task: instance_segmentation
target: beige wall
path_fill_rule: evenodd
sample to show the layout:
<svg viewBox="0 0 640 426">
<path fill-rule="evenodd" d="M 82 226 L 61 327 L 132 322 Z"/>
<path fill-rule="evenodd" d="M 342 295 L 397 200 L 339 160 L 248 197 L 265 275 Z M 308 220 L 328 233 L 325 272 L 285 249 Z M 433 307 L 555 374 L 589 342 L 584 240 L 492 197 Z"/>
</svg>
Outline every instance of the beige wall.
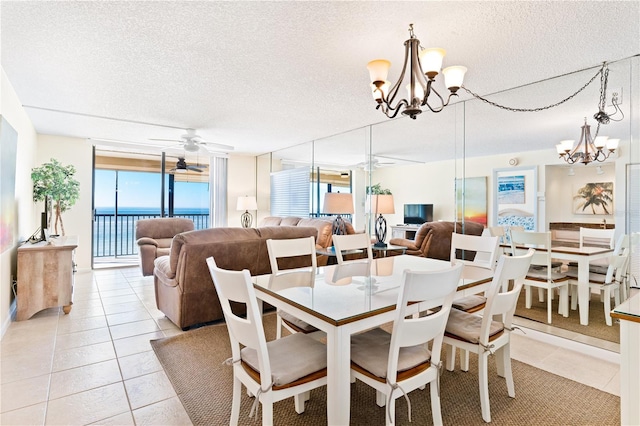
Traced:
<svg viewBox="0 0 640 426">
<path fill-rule="evenodd" d="M 91 268 L 92 251 L 91 247 L 92 205 L 92 183 L 93 179 L 92 166 L 92 146 L 84 139 L 47 135 L 39 135 L 38 139 L 36 160 L 37 166 L 54 158 L 66 165 L 73 165 L 76 169 L 75 179 L 80 182 L 80 197 L 74 206 L 62 215 L 66 235 L 78 236 L 78 247 L 75 254 L 75 259 L 78 270 L 87 270 Z M 42 206 L 38 205 L 38 213 Z"/>
<path fill-rule="evenodd" d="M 11 321 L 11 307 L 14 299 L 12 289 L 12 279 L 15 275 L 15 265 L 18 241 L 23 241 L 33 233 L 39 225 L 36 219 L 36 207 L 32 199 L 32 185 L 30 177 L 31 168 L 35 166 L 35 161 L 37 138 L 35 130 L 13 88 L 5 75 L 4 70 L 0 70 L 0 113 L 15 130 L 18 134 L 15 188 L 17 211 L 16 217 L 17 221 L 16 226 L 18 238 L 13 248 L 7 250 L 0 255 L 0 317 L 1 325 L 0 336 L 3 336 Z"/>
<path fill-rule="evenodd" d="M 240 218 L 242 212 L 236 211 L 237 203 L 238 196 L 256 196 L 256 157 L 252 156 L 231 155 L 228 160 L 228 176 L 227 199 L 228 206 L 227 217 L 227 224 L 231 227 L 241 227 Z M 249 211 L 253 217 L 252 228 L 257 226 L 257 211 Z"/>
</svg>

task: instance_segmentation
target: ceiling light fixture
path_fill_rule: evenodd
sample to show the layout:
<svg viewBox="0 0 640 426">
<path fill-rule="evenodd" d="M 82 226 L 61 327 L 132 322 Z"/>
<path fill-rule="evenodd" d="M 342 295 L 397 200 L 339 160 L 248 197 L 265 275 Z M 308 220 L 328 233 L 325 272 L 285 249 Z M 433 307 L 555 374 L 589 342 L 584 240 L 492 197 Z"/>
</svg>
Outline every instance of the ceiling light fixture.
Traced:
<svg viewBox="0 0 640 426">
<path fill-rule="evenodd" d="M 449 103 L 452 96 L 457 96 L 457 91 L 462 85 L 464 76 L 467 70 L 464 66 L 451 66 L 442 70 L 445 84 L 450 93 L 446 100 L 432 87 L 436 76 L 440 73 L 445 50 L 440 48 L 434 48 L 424 49 L 413 33 L 413 24 L 410 24 L 409 30 L 410 38 L 405 41 L 405 53 L 404 62 L 401 74 L 398 80 L 392 87 L 387 79 L 389 69 L 391 65 L 390 61 L 383 59 L 372 60 L 367 66 L 370 74 L 372 91 L 374 99 L 378 104 L 376 109 L 380 109 L 388 118 L 394 118 L 401 110 L 403 115 L 407 115 L 414 119 L 422 112 L 421 107 L 426 105 L 431 111 L 436 113 L 442 111 Z M 408 91 L 408 99 L 400 99 L 394 107 L 393 103 L 403 82 L 408 67 L 409 83 L 406 87 Z M 427 102 L 432 92 L 439 100 L 439 104 L 435 108 Z"/>
<path fill-rule="evenodd" d="M 601 175 L 605 173 L 604 172 L 601 166 L 597 166 L 596 169 L 596 173 L 597 175 Z"/>
<path fill-rule="evenodd" d="M 572 140 L 565 140 L 556 145 L 559 156 L 569 164 L 580 162 L 586 165 L 593 161 L 604 162 L 618 147 L 619 139 L 609 139 L 605 136 L 598 136 L 593 140 L 590 133 L 590 128 L 585 117 L 585 122 L 582 128 L 581 136 L 578 143 L 574 148 Z M 603 151 L 606 147 L 607 152 Z"/>
</svg>

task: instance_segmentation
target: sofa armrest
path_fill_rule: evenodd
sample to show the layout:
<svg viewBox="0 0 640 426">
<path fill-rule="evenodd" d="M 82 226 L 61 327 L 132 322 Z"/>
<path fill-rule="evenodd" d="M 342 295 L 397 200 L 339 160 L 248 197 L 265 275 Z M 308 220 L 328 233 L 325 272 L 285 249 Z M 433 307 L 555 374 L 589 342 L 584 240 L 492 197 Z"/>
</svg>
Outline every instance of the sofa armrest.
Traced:
<svg viewBox="0 0 640 426">
<path fill-rule="evenodd" d="M 175 281 L 176 273 L 171 271 L 169 255 L 156 258 L 154 262 L 154 273 L 156 276 L 161 278 L 164 283 L 173 282 L 173 286 L 177 285 L 177 281 Z"/>
<path fill-rule="evenodd" d="M 402 246 L 407 247 L 408 250 L 420 250 L 420 248 L 416 246 L 415 241 L 416 240 L 412 240 L 401 238 L 394 238 L 389 241 L 390 245 Z"/>
<path fill-rule="evenodd" d="M 139 239 L 136 242 L 138 246 L 147 245 L 153 245 L 157 247 L 158 246 L 158 242 L 154 239 L 149 237 L 143 237 Z"/>
</svg>

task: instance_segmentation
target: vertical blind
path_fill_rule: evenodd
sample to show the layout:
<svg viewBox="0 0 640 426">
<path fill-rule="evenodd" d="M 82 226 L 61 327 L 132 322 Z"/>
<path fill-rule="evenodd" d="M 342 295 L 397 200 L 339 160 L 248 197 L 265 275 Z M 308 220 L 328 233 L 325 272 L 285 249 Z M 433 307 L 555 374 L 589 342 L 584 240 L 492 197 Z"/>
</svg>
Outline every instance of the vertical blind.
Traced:
<svg viewBox="0 0 640 426">
<path fill-rule="evenodd" d="M 214 157 L 210 158 L 211 172 L 209 177 L 210 181 L 211 195 L 211 206 L 210 211 L 212 214 L 211 223 L 211 227 L 222 227 L 227 226 L 227 214 L 228 210 L 227 201 L 228 160 L 227 158 L 219 157 Z"/>
<path fill-rule="evenodd" d="M 306 167 L 298 167 L 300 168 L 289 169 L 271 173 L 271 215 L 282 217 L 291 216 L 308 217 L 310 209 L 310 170 Z"/>
</svg>

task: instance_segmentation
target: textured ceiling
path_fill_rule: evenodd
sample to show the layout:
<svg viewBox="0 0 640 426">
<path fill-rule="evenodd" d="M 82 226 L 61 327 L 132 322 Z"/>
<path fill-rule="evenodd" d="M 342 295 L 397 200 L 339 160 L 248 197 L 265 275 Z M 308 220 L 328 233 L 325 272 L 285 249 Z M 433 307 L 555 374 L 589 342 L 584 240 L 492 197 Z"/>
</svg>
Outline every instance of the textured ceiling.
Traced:
<svg viewBox="0 0 640 426">
<path fill-rule="evenodd" d="M 375 107 L 368 84 L 367 62 L 382 56 L 392 61 L 390 80 L 398 77 L 409 22 L 414 24 L 416 35 L 426 47 L 437 46 L 447 49 L 445 65 L 461 64 L 469 68 L 464 85 L 479 94 L 490 94 L 640 54 L 640 1 L 396 2 L 34 2 L 1 1 L 1 64 L 39 133 L 144 142 L 151 138 L 176 138 L 192 127 L 206 140 L 234 146 L 241 153 L 262 153 L 359 129 L 333 141 L 342 151 L 369 132 L 364 126 L 385 121 L 370 131 L 379 154 L 416 159 L 415 143 L 431 142 L 429 160 L 450 157 L 453 152 L 447 147 L 460 112 L 424 113 L 414 121 L 405 118 L 389 122 Z M 531 118 L 472 103 L 466 109 L 466 127 L 469 155 L 552 147 L 560 138 L 576 138 L 582 118 L 597 111 L 599 85 L 597 81 L 563 109 Z M 596 73 L 596 68 L 564 78 L 560 83 L 548 82 L 495 97 L 501 101 L 528 107 L 553 103 L 572 93 Z M 623 66 L 617 84 L 613 64 L 611 85 L 629 83 Z M 362 162 L 361 156 L 342 160 Z"/>
</svg>

